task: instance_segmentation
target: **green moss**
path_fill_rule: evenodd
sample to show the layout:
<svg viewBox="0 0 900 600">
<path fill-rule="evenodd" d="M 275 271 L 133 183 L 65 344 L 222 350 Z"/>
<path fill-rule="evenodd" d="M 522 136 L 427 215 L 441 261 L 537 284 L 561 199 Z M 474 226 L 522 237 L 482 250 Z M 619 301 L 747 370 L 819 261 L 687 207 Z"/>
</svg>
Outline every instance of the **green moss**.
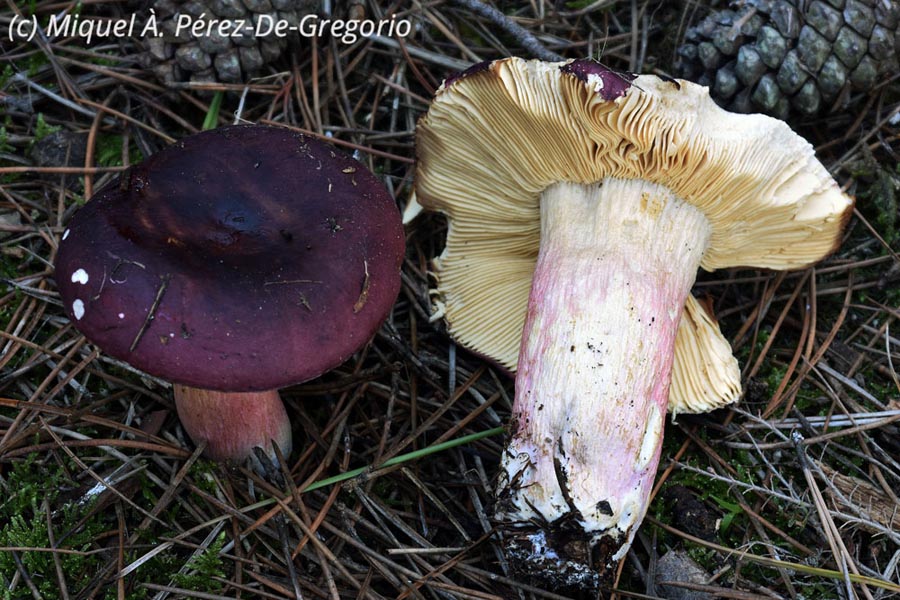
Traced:
<svg viewBox="0 0 900 600">
<path fill-rule="evenodd" d="M 577 11 L 585 8 L 589 6 L 595 2 L 595 0 L 570 0 L 565 3 L 565 5 L 568 10 Z M 611 9 L 611 6 L 606 9 L 608 10 Z"/>
<path fill-rule="evenodd" d="M 0 126 L 0 153 L 13 153 L 15 149 L 9 144 L 9 135 L 6 126 Z"/>
<path fill-rule="evenodd" d="M 895 165 L 892 170 L 883 166 L 869 153 L 864 150 L 863 157 L 850 165 L 851 174 L 857 182 L 855 193 L 856 199 L 856 207 L 875 228 L 884 241 L 889 245 L 894 245 L 898 240 L 898 205 L 897 196 L 900 191 L 900 165 Z"/>
<path fill-rule="evenodd" d="M 764 375 L 763 379 L 768 389 L 771 391 L 777 390 L 787 372 L 787 366 L 771 366 L 768 372 Z"/>
<path fill-rule="evenodd" d="M 898 392 L 896 385 L 891 381 L 885 381 L 882 376 L 875 374 L 873 369 L 868 369 L 862 373 L 866 383 L 866 390 L 875 398 L 884 404 L 888 404 L 891 400 L 896 400 Z"/>
<path fill-rule="evenodd" d="M 218 485 L 213 473 L 221 467 L 213 461 L 201 458 L 196 461 L 191 467 L 189 473 L 191 478 L 201 490 L 211 495 L 215 495 L 218 490 Z"/>
<path fill-rule="evenodd" d="M 99 494 L 83 502 L 84 493 L 71 493 L 66 490 L 80 490 L 85 486 L 71 480 L 69 474 L 79 472 L 79 466 L 73 463 L 59 464 L 52 459 L 33 454 L 23 460 L 11 463 L 5 478 L 0 480 L 0 546 L 23 548 L 16 552 L 0 552 L 0 582 L 11 582 L 22 568 L 46 600 L 60 599 L 59 576 L 53 553 L 49 552 L 51 527 L 58 548 L 68 552 L 55 554 L 70 598 L 83 597 L 99 583 L 103 591 L 99 597 L 111 600 L 118 598 L 117 586 L 110 581 L 97 582 L 96 575 L 103 572 L 112 575 L 108 568 L 116 550 L 97 540 L 106 539 L 119 528 L 116 510 L 95 510 L 93 504 Z M 177 546 L 155 554 L 125 579 L 125 599 L 130 600 L 145 600 L 155 595 L 140 584 L 174 585 L 193 591 L 216 593 L 222 591 L 222 585 L 213 578 L 225 578 L 228 566 L 220 554 L 228 539 L 224 531 L 205 551 L 190 560 L 191 550 Z M 136 543 L 126 549 L 125 564 L 131 564 L 177 533 L 152 522 L 149 527 L 138 532 Z M 151 506 L 157 501 L 156 484 L 142 473 L 134 474 L 140 487 L 133 498 L 138 505 Z M 33 596 L 21 579 L 16 589 L 0 594 L 0 599 L 29 599 Z M 124 503 L 121 507 L 126 523 L 143 518 Z M 210 466 L 199 462 L 191 471 L 200 481 L 213 479 L 202 475 Z M 179 503 L 172 503 L 168 523 L 179 519 Z M 49 516 L 45 506 L 51 507 Z"/>
<path fill-rule="evenodd" d="M 215 580 L 214 578 L 225 578 L 225 571 L 223 562 L 220 554 L 226 540 L 225 532 L 221 532 L 211 544 L 204 550 L 191 559 L 187 566 L 189 571 L 185 574 L 179 573 L 174 576 L 173 580 L 177 586 L 188 590 L 212 593 L 221 591 L 223 586 L 221 582 Z"/>
<path fill-rule="evenodd" d="M 64 485 L 72 485 L 61 470 L 48 471 L 43 465 L 38 465 L 38 454 L 31 454 L 23 461 L 15 464 L 2 486 L 3 490 L 3 500 L 0 504 L 0 515 L 7 517 L 23 514 L 29 511 L 36 512 L 44 500 L 52 504 L 58 495 L 60 488 Z"/>
<path fill-rule="evenodd" d="M 102 66 L 112 67 L 118 65 L 119 61 L 115 54 L 98 52 L 87 59 L 88 62 Z"/>
<path fill-rule="evenodd" d="M 179 553 L 172 551 L 164 551 L 156 554 L 141 564 L 139 568 L 128 577 L 126 583 L 126 596 L 128 600 L 144 600 L 152 597 L 156 594 L 141 586 L 140 583 L 151 582 L 163 585 L 169 585 L 172 581 L 173 576 L 184 563 L 184 558 Z M 161 543 L 155 533 L 150 530 L 143 530 L 138 536 L 138 549 L 126 554 L 126 564 L 130 564 L 142 557 L 152 548 Z M 106 600 L 117 600 L 115 589 L 110 589 L 106 595 Z"/>
<path fill-rule="evenodd" d="M 16 154 L 16 150 L 9 142 L 9 135 L 8 130 L 12 125 L 11 115 L 7 115 L 0 129 L 0 153 Z M 23 175 L 22 173 L 10 173 L 0 176 L 0 184 L 9 185 L 21 180 Z M 6 69 L 4 70 L 2 75 L 0 75 L 0 90 L 5 86 Z M 18 163 L 14 163 L 10 161 L 0 160 L 0 166 L 18 166 Z"/>
<path fill-rule="evenodd" d="M 707 571 L 713 571 L 718 563 L 718 559 L 716 551 L 701 545 L 692 543 L 688 543 L 685 547 L 690 558 Z"/>
<path fill-rule="evenodd" d="M 0 552 L 0 575 L 6 581 L 12 580 L 18 569 L 16 556 L 43 597 L 50 600 L 60 597 L 53 553 L 41 549 L 51 548 L 50 526 L 60 548 L 73 552 L 55 554 L 70 590 L 80 589 L 88 584 L 95 573 L 102 568 L 105 559 L 98 553 L 91 553 L 94 541 L 106 528 L 100 518 L 84 518 L 91 512 L 92 502 L 66 502 L 60 507 L 55 505 L 61 489 L 75 485 L 68 479 L 64 468 L 53 468 L 53 464 L 38 464 L 37 454 L 33 454 L 23 461 L 15 464 L 3 485 L 4 500 L 0 506 L 0 522 L 5 523 L 0 530 L 0 546 L 24 548 L 15 554 L 8 552 Z M 56 506 L 49 517 L 44 506 Z M 20 586 L 22 592 L 26 593 L 25 586 Z"/>
<path fill-rule="evenodd" d="M 32 143 L 39 141 L 60 130 L 61 126 L 52 126 L 47 123 L 43 114 L 44 113 L 38 113 L 33 135 L 34 139 Z"/>
<path fill-rule="evenodd" d="M 123 166 L 122 153 L 123 136 L 119 135 L 105 134 L 98 136 L 96 147 L 97 164 L 104 167 L 119 166 Z M 132 142 L 128 148 L 129 162 L 132 164 L 141 161 L 142 157 L 136 145 Z"/>
<path fill-rule="evenodd" d="M 864 196 L 870 202 L 875 213 L 875 225 L 885 242 L 892 246 L 897 240 L 897 219 L 898 213 L 897 192 L 900 187 L 900 178 L 885 169 L 879 169 L 877 174 Z"/>
<path fill-rule="evenodd" d="M 12 64 L 8 63 L 7 64 L 0 73 L 0 88 L 5 88 L 7 83 L 9 83 L 9 81 L 16 72 L 12 69 Z"/>
<path fill-rule="evenodd" d="M 40 51 L 29 56 L 27 60 L 27 66 L 26 71 L 27 77 L 32 78 L 40 72 L 43 68 L 49 64 L 49 62 L 45 54 Z"/>
</svg>

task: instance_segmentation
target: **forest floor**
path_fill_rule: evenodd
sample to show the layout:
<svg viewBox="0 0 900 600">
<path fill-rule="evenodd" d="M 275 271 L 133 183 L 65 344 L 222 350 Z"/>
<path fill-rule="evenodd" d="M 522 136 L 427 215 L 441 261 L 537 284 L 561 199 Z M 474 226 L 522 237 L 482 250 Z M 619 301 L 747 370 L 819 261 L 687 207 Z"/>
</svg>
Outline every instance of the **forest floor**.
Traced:
<svg viewBox="0 0 900 600">
<path fill-rule="evenodd" d="M 499 2 L 495 21 L 464 0 L 323 2 L 336 18 L 410 20 L 410 33 L 346 42 L 332 35 L 303 38 L 246 84 L 164 84 L 144 67 L 142 37 L 36 36 L 28 41 L 7 33 L 34 15 L 40 24 L 66 11 L 109 19 L 148 19 L 150 2 L 122 0 L 0 2 L 0 171 L 0 598 L 117 598 L 457 598 L 461 599 L 598 597 L 643 598 L 884 598 L 900 593 L 900 339 L 900 249 L 896 199 L 900 183 L 900 80 L 886 77 L 839 112 L 789 120 L 856 204 L 839 250 L 815 267 L 787 272 L 742 268 L 701 274 L 693 290 L 714 313 L 741 366 L 744 395 L 733 407 L 667 422 L 660 467 L 648 514 L 614 581 L 597 592 L 555 589 L 516 577 L 504 553 L 503 528 L 492 520 L 493 487 L 515 390 L 508 373 L 453 342 L 441 320 L 432 317 L 431 262 L 443 249 L 447 221 L 425 213 L 406 226 L 407 249 L 398 303 L 376 336 L 349 360 L 324 376 L 281 391 L 294 426 L 295 448 L 281 473 L 263 477 L 247 467 L 218 465 L 203 458 L 178 423 L 169 384 L 107 355 L 81 335 L 65 315 L 53 276 L 53 262 L 65 225 L 76 210 L 130 166 L 178 139 L 206 128 L 241 122 L 282 125 L 334 143 L 379 176 L 403 211 L 413 189 L 416 125 L 444 78 L 479 61 L 546 51 L 568 58 L 595 57 L 616 70 L 672 75 L 675 50 L 689 27 L 714 10 L 706 1 Z M 309 491 L 308 485 L 358 467 L 363 475 Z M 474 434 L 466 443 L 436 446 Z"/>
</svg>

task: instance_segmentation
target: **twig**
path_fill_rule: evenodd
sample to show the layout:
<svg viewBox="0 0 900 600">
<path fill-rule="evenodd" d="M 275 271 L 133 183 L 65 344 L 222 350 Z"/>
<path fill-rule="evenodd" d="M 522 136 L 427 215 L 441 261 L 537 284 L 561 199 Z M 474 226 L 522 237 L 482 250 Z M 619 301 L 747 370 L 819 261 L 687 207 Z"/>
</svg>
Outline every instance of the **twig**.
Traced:
<svg viewBox="0 0 900 600">
<path fill-rule="evenodd" d="M 859 572 L 841 537 L 840 533 L 829 512 L 824 499 L 813 477 L 809 461 L 803 444 L 803 436 L 798 432 L 793 432 L 791 437 L 809 490 L 813 497 L 815 507 L 824 530 L 823 533 L 830 546 L 834 559 L 843 575 L 849 598 L 856 597 L 851 584 L 851 572 L 858 576 Z M 861 584 L 863 593 L 868 600 L 874 600 L 865 584 Z"/>
<path fill-rule="evenodd" d="M 96 116 L 96 112 L 82 107 L 82 106 L 63 97 L 49 89 L 35 82 L 31 81 L 25 74 L 20 72 L 13 75 L 12 80 L 18 82 L 22 83 L 53 100 L 74 111 L 93 118 Z M 104 123 L 112 123 L 112 119 L 105 119 Z"/>
<path fill-rule="evenodd" d="M 154 319 L 157 310 L 168 287 L 171 276 L 167 274 L 161 277 L 161 283 L 159 287 L 146 317 L 129 348 L 129 352 L 133 352 Z"/>
<path fill-rule="evenodd" d="M 564 60 L 562 56 L 546 48 L 535 36 L 512 20 L 500 11 L 477 0 L 450 0 L 454 3 L 487 19 L 513 37 L 521 46 L 536 58 L 547 61 L 557 61 Z"/>
</svg>

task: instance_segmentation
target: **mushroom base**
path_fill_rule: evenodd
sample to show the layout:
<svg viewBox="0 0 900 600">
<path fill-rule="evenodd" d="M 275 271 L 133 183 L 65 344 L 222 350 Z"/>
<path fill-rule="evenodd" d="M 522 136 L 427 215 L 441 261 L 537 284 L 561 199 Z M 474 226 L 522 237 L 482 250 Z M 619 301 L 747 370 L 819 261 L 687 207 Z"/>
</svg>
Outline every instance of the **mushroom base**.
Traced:
<svg viewBox="0 0 900 600">
<path fill-rule="evenodd" d="M 531 291 L 518 364 L 511 439 L 503 455 L 497 491 L 497 518 L 505 524 L 511 561 L 525 573 L 551 573 L 555 587 L 591 589 L 612 575 L 619 560 L 624 556 L 645 513 L 659 458 L 678 323 L 711 233 L 709 222 L 699 210 L 677 198 L 668 189 L 651 183 L 607 178 L 598 184 L 556 183 L 541 195 L 541 244 Z"/>
<path fill-rule="evenodd" d="M 242 463 L 249 459 L 256 465 L 257 460 L 252 449 L 260 446 L 274 462 L 276 457 L 272 444 L 276 444 L 284 457 L 288 456 L 292 448 L 292 434 L 287 413 L 277 390 L 240 393 L 224 392 L 174 385 L 174 394 L 177 412 L 184 428 L 196 445 L 206 441 L 204 455 L 216 461 Z"/>
</svg>

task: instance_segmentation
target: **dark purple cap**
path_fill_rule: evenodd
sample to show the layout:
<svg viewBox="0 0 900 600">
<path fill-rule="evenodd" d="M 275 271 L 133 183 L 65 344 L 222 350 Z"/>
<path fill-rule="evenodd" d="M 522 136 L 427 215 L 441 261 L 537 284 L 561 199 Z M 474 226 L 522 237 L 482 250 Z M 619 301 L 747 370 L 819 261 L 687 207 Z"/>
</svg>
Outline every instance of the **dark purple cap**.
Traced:
<svg viewBox="0 0 900 600">
<path fill-rule="evenodd" d="M 397 207 L 381 183 L 361 164 L 324 143 L 286 129 L 251 125 L 226 127 L 190 136 L 150 157 L 98 192 L 72 219 L 62 238 L 56 262 L 56 279 L 65 310 L 80 331 L 104 351 L 148 373 L 189 386 L 227 391 L 268 390 L 311 379 L 343 362 L 375 333 L 395 301 L 400 285 L 399 271 L 404 251 L 404 235 Z"/>
<path fill-rule="evenodd" d="M 590 76 L 596 76 L 603 85 L 599 85 L 596 91 L 605 100 L 609 101 L 625 95 L 637 75 L 627 72 L 618 72 L 610 69 L 599 62 L 592 59 L 578 59 L 561 66 L 560 71 L 574 76 L 583 82 L 587 82 Z"/>
<path fill-rule="evenodd" d="M 444 82 L 444 88 L 448 87 L 460 80 L 469 77 L 478 73 L 489 71 L 491 66 L 496 61 L 490 60 L 486 60 L 474 64 L 464 70 L 448 76 Z"/>
</svg>

